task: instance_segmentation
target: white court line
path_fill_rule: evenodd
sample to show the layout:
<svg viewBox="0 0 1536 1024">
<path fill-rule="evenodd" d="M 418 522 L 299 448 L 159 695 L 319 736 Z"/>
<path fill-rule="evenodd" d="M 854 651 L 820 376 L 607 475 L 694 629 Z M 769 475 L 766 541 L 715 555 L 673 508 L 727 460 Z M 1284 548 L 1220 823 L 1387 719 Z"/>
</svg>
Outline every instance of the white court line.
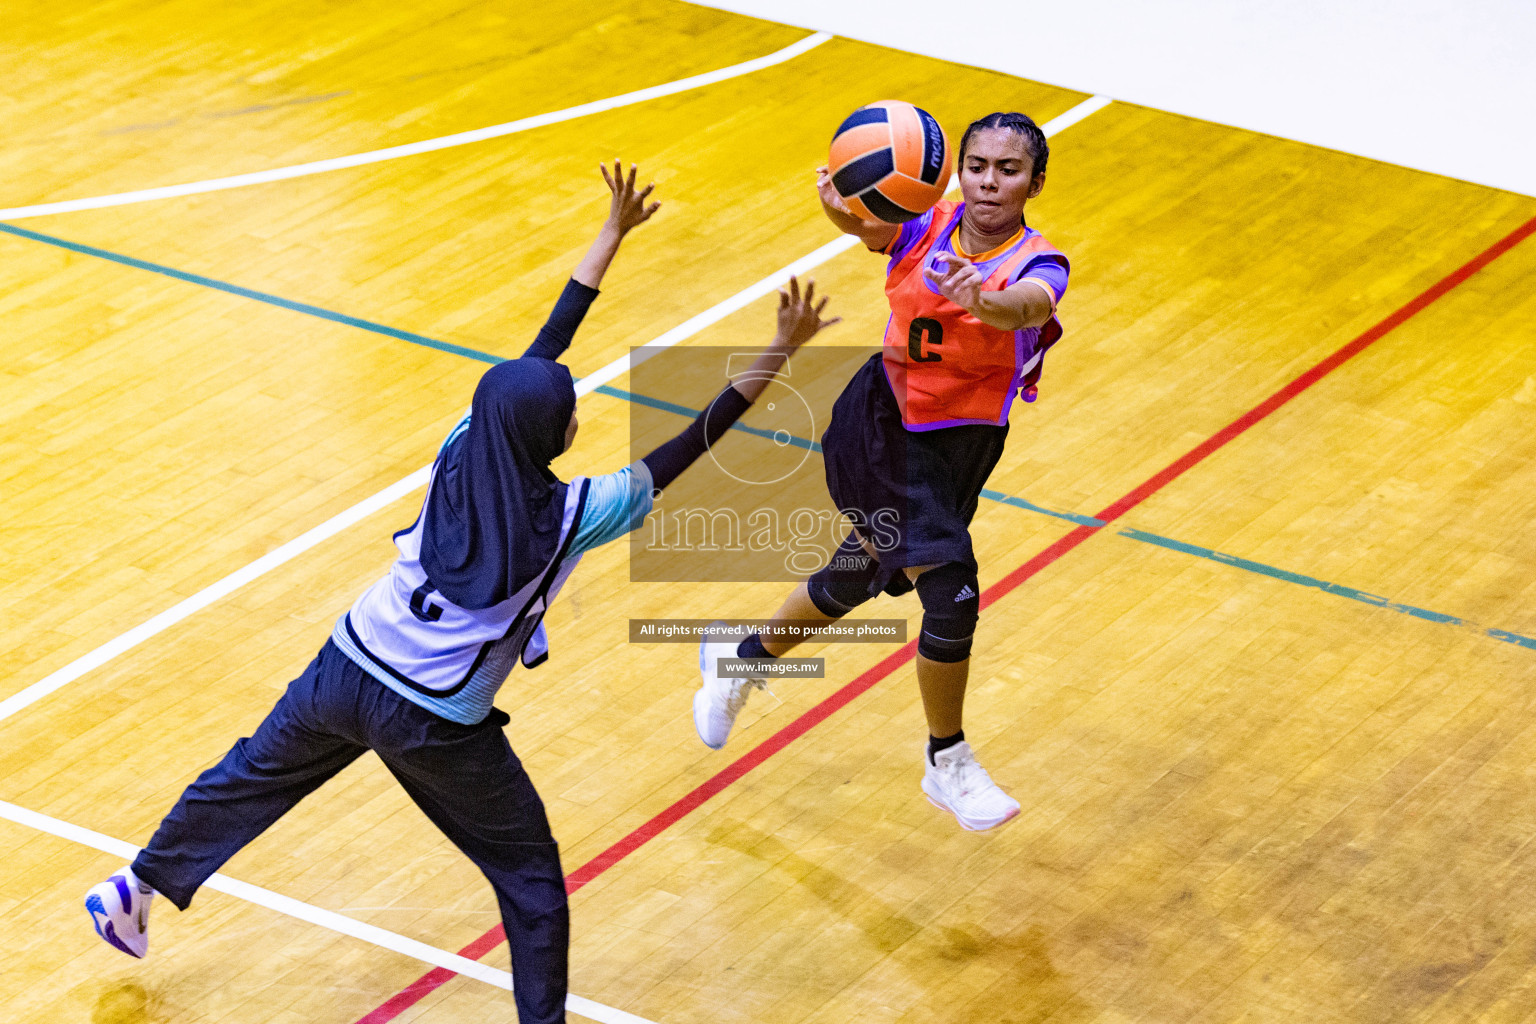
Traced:
<svg viewBox="0 0 1536 1024">
<path fill-rule="evenodd" d="M 13 695 L 0 703 L 0 722 L 224 597 L 427 483 L 430 467 L 424 467 L 297 537 Z"/>
<path fill-rule="evenodd" d="M 203 884 L 208 888 L 435 966 L 510 991 L 514 984 L 509 973 L 407 937 L 216 872 Z M 118 839 L 0 800 L 0 818 L 130 861 L 135 858 L 140 848 Z M 653 1024 L 644 1018 L 574 995 L 567 995 L 566 1009 L 605 1024 Z"/>
<path fill-rule="evenodd" d="M 510 122 L 418 142 L 280 168 L 181 184 L 100 196 L 0 209 L 0 220 L 12 220 L 123 205 L 229 189 L 289 179 L 440 150 L 496 138 L 703 87 L 754 72 L 788 61 L 834 38 L 830 33 L 817 32 L 773 53 L 721 69 L 595 101 Z"/>
<path fill-rule="evenodd" d="M 415 490 L 426 485 L 431 466 L 420 469 L 136 627 L 0 702 L 0 722 L 6 719 L 261 576 Z M 855 236 L 843 235 L 652 340 L 640 360 L 662 348 L 674 346 L 781 286 L 792 275 L 802 274 L 860 243 Z M 1112 102 L 1106 98 L 1095 95 L 1041 126 L 1047 137 L 1075 123 Z M 633 361 L 628 353 L 576 382 L 577 395 L 585 395 L 629 370 Z"/>
<path fill-rule="evenodd" d="M 1041 125 L 1042 132 L 1048 138 L 1075 124 L 1112 103 L 1112 99 L 1106 96 L 1096 95 L 1081 102 L 1062 114 Z"/>
</svg>

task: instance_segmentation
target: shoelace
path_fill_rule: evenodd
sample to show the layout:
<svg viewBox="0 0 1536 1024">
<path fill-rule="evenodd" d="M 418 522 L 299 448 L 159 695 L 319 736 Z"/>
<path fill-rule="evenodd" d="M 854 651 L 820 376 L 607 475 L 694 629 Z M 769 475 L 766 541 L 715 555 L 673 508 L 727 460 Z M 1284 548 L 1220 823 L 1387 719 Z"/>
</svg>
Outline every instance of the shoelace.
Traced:
<svg viewBox="0 0 1536 1024">
<path fill-rule="evenodd" d="M 744 705 L 752 689 L 767 690 L 765 680 L 758 678 L 746 678 L 748 679 L 731 680 L 726 699 L 726 711 L 733 719 Z"/>
<path fill-rule="evenodd" d="M 950 775 L 961 796 L 968 796 L 983 790 L 990 784 L 990 775 L 972 757 L 950 761 L 943 770 Z"/>
</svg>

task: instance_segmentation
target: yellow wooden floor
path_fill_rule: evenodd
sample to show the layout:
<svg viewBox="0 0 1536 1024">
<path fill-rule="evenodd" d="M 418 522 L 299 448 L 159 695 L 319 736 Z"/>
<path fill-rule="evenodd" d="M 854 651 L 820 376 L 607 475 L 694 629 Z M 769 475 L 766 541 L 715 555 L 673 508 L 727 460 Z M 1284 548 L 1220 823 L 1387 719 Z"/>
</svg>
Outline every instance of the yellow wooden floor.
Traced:
<svg viewBox="0 0 1536 1024">
<path fill-rule="evenodd" d="M 997 833 L 964 834 L 918 792 L 922 715 L 906 665 L 575 895 L 572 991 L 658 1023 L 1527 1021 L 1536 984 L 1536 689 L 1535 239 L 1514 249 L 987 610 L 980 635 L 966 729 L 983 762 L 1026 810 Z M 1 700 L 428 463 L 485 364 L 14 234 L 0 234 Z M 832 239 L 809 185 L 832 126 L 851 107 L 889 95 L 921 102 L 951 130 L 992 109 L 1023 109 L 1045 122 L 1085 95 L 838 38 L 780 65 L 708 87 L 469 146 L 243 189 L 16 221 L 16 227 L 502 356 L 522 350 L 602 216 L 599 159 L 635 159 L 660 183 L 664 211 L 630 240 L 568 361 L 585 375 Z M 1536 200 L 1115 103 L 1053 138 L 1049 186 L 1030 216 L 1075 262 L 1066 325 L 1034 407 L 1022 407 L 992 489 L 1062 512 L 1092 515 L 1529 219 Z M 497 124 L 730 65 L 789 46 L 803 31 L 675 3 L 494 5 L 114 3 L 67 9 L 27 0 L 0 66 L 11 85 L 0 204 L 11 207 L 262 170 Z M 0 723 L 0 801 L 139 844 L 189 780 L 251 729 L 391 555 L 389 534 L 415 516 L 417 491 Z M 624 643 L 630 617 L 765 615 L 782 584 L 633 584 L 622 543 L 590 554 L 550 615 L 555 657 L 502 690 L 512 740 L 543 795 L 573 871 L 885 656 L 886 647 L 828 645 L 828 679 L 775 686 L 721 754 L 698 745 L 688 716 L 693 650 Z M 185 914 L 156 906 L 151 959 L 133 963 L 92 935 L 79 900 L 119 859 L 0 816 L 0 1016 L 12 1022 L 356 1021 L 428 970 L 424 963 L 210 890 Z M 340 776 L 227 865 L 230 876 L 455 952 L 497 923 L 489 888 L 370 758 Z M 974 526 L 986 585 L 1074 529 L 1069 521 L 986 500 Z M 827 344 L 873 345 L 885 318 L 879 260 L 854 250 L 816 270 L 845 320 Z M 629 405 L 600 393 L 581 399 L 582 434 L 562 473 L 607 472 L 629 461 Z M 459 976 L 395 1019 L 446 1022 L 513 1018 L 507 993 Z M 771 330 L 763 300 L 688 339 L 688 346 L 758 342 Z M 912 597 L 872 608 L 916 621 Z"/>
</svg>

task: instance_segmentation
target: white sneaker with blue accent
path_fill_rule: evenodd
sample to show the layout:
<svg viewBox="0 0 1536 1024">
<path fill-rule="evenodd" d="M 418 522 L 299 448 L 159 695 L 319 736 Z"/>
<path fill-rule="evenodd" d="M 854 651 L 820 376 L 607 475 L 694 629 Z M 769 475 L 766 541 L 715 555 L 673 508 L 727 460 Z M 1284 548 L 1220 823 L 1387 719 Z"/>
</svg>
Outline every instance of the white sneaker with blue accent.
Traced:
<svg viewBox="0 0 1536 1024">
<path fill-rule="evenodd" d="M 98 935 L 105 941 L 121 951 L 137 958 L 145 958 L 148 948 L 147 925 L 150 902 L 155 894 L 154 890 L 140 883 L 129 867 L 124 867 L 88 891 L 84 903 Z"/>
<path fill-rule="evenodd" d="M 725 743 L 736 718 L 753 689 L 767 689 L 763 678 L 722 678 L 718 671 L 720 658 L 736 658 L 739 643 L 749 635 L 746 631 L 727 632 L 723 623 L 715 622 L 699 647 L 699 661 L 702 683 L 694 697 L 693 712 L 697 734 L 710 749 L 720 749 Z"/>
<path fill-rule="evenodd" d="M 1007 822 L 1019 813 L 1021 805 L 996 785 L 985 770 L 975 760 L 969 743 L 963 741 L 935 753 L 930 761 L 926 745 L 924 751 L 925 773 L 920 787 L 934 806 L 953 813 L 963 828 L 974 831 L 987 830 Z"/>
</svg>

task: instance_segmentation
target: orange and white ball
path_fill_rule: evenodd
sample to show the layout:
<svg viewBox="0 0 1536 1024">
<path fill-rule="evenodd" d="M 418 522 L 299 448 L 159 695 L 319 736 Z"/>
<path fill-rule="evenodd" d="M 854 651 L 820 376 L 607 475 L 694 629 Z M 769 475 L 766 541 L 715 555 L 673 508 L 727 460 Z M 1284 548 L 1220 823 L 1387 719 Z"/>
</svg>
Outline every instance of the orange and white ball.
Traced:
<svg viewBox="0 0 1536 1024">
<path fill-rule="evenodd" d="M 924 110 L 904 101 L 881 101 L 859 108 L 839 126 L 832 141 L 828 166 L 834 187 L 853 213 L 863 219 L 899 223 L 913 219 L 932 207 L 947 190 L 952 170 L 952 158 L 948 140 L 936 119 Z"/>
</svg>

